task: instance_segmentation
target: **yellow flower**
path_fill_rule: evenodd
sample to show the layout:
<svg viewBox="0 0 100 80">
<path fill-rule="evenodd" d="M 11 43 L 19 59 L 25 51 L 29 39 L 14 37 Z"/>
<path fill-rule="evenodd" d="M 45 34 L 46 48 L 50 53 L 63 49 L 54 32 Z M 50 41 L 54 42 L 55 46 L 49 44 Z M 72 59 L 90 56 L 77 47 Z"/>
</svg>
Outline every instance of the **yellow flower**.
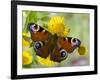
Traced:
<svg viewBox="0 0 100 80">
<path fill-rule="evenodd" d="M 53 34 L 57 34 L 58 36 L 62 36 L 66 37 L 70 31 L 70 28 L 64 24 L 64 18 L 59 16 L 55 16 L 51 18 L 48 24 L 48 30 Z"/>
<path fill-rule="evenodd" d="M 63 31 L 63 35 L 64 37 L 68 36 L 69 32 L 70 32 L 70 28 L 68 27 L 66 27 L 64 33 Z"/>
<path fill-rule="evenodd" d="M 26 39 L 22 39 L 23 46 L 25 47 L 30 45 L 30 42 L 25 40 Z"/>
<path fill-rule="evenodd" d="M 51 60 L 50 61 L 50 57 L 49 55 L 46 59 L 39 56 L 37 56 L 37 59 L 40 64 L 47 67 L 52 67 L 57 65 L 58 63 Z"/>
<path fill-rule="evenodd" d="M 23 51 L 22 58 L 23 65 L 27 65 L 32 63 L 32 54 L 28 51 Z"/>
<path fill-rule="evenodd" d="M 25 33 L 27 32 L 23 32 L 22 35 L 26 37 L 31 37 L 30 32 Z"/>
<path fill-rule="evenodd" d="M 81 45 L 78 49 L 78 53 L 81 55 L 85 55 L 87 52 L 87 48 L 85 46 Z"/>
<path fill-rule="evenodd" d="M 29 39 L 30 37 L 30 33 L 29 32 L 27 33 L 22 33 L 23 36 L 22 43 L 24 47 L 30 46 L 31 42 Z"/>
</svg>

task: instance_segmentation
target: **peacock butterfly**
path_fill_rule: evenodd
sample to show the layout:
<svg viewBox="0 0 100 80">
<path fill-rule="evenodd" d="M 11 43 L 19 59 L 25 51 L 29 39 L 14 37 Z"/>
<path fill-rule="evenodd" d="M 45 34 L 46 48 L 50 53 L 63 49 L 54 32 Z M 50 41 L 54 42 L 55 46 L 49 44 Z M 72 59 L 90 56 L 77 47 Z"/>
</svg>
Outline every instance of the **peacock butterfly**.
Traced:
<svg viewBox="0 0 100 80">
<path fill-rule="evenodd" d="M 31 38 L 34 43 L 34 50 L 35 50 L 37 55 L 43 58 L 47 58 L 50 54 L 50 59 L 57 62 L 60 62 L 64 60 L 68 57 L 68 54 L 72 53 L 76 48 L 80 46 L 81 42 L 79 39 L 71 37 L 65 37 L 57 36 L 57 34 L 52 35 L 51 33 L 40 26 L 34 23 L 31 23 L 29 25 L 28 24 L 29 30 L 31 34 Z"/>
</svg>

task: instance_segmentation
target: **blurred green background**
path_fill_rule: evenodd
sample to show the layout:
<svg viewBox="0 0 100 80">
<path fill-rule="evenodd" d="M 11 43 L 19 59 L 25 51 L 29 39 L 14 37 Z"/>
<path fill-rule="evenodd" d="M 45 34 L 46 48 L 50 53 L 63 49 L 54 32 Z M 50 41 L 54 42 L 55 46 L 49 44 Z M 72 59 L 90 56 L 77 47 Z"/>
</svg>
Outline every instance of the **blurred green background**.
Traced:
<svg viewBox="0 0 100 80">
<path fill-rule="evenodd" d="M 72 66 L 72 62 L 76 60 L 80 60 L 81 58 L 85 58 L 85 64 L 83 65 L 89 65 L 89 44 L 90 46 L 89 40 L 90 42 L 89 37 L 90 34 L 89 29 L 89 14 L 85 13 L 66 13 L 52 12 L 48 12 L 32 11 L 23 11 L 22 13 L 23 17 L 22 15 L 23 21 L 22 20 L 23 24 L 23 32 L 28 32 L 28 26 L 27 28 L 28 23 L 34 22 L 35 23 L 41 26 L 46 29 L 48 28 L 48 23 L 51 17 L 54 16 L 60 16 L 64 17 L 65 23 L 65 24 L 69 26 L 71 30 L 69 34 L 70 38 L 71 37 L 79 38 L 81 41 L 83 46 L 84 45 L 85 45 L 88 51 L 88 53 L 87 53 L 83 56 L 79 55 L 77 50 L 76 50 L 71 54 L 69 55 L 67 59 L 61 62 L 58 66 Z M 29 48 L 33 51 L 31 51 L 33 55 L 33 59 L 34 59 L 32 64 L 27 66 L 23 66 L 26 67 L 35 67 L 33 68 L 38 67 L 43 67 L 40 65 L 38 65 L 36 59 L 35 61 L 35 56 L 36 56 L 34 51 L 33 48 Z M 78 66 L 80 66 L 79 64 Z"/>
</svg>

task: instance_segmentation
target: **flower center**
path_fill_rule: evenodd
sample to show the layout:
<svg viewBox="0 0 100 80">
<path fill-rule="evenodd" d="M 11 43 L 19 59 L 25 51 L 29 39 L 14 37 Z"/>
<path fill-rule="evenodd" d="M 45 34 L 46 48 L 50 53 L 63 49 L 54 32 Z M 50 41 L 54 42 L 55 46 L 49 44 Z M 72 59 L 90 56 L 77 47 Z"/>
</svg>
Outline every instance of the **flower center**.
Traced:
<svg viewBox="0 0 100 80">
<path fill-rule="evenodd" d="M 63 35 L 64 28 L 65 30 L 64 24 L 58 23 L 59 24 L 54 24 L 53 26 L 55 31 L 54 32 L 60 36 L 62 33 Z"/>
</svg>

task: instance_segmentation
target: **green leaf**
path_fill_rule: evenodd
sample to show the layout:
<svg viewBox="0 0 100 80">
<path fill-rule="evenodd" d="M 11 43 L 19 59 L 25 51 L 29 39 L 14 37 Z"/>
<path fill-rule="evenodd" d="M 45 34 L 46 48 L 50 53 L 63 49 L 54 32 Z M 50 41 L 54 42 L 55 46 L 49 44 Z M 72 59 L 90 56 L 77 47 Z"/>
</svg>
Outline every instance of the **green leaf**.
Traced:
<svg viewBox="0 0 100 80">
<path fill-rule="evenodd" d="M 30 12 L 27 16 L 25 23 L 24 31 L 22 32 L 28 32 L 28 24 L 31 23 L 36 23 L 38 19 L 37 16 L 37 12 Z"/>
<path fill-rule="evenodd" d="M 48 16 L 44 16 L 40 19 L 43 21 L 48 21 L 49 19 L 49 17 Z"/>
</svg>

